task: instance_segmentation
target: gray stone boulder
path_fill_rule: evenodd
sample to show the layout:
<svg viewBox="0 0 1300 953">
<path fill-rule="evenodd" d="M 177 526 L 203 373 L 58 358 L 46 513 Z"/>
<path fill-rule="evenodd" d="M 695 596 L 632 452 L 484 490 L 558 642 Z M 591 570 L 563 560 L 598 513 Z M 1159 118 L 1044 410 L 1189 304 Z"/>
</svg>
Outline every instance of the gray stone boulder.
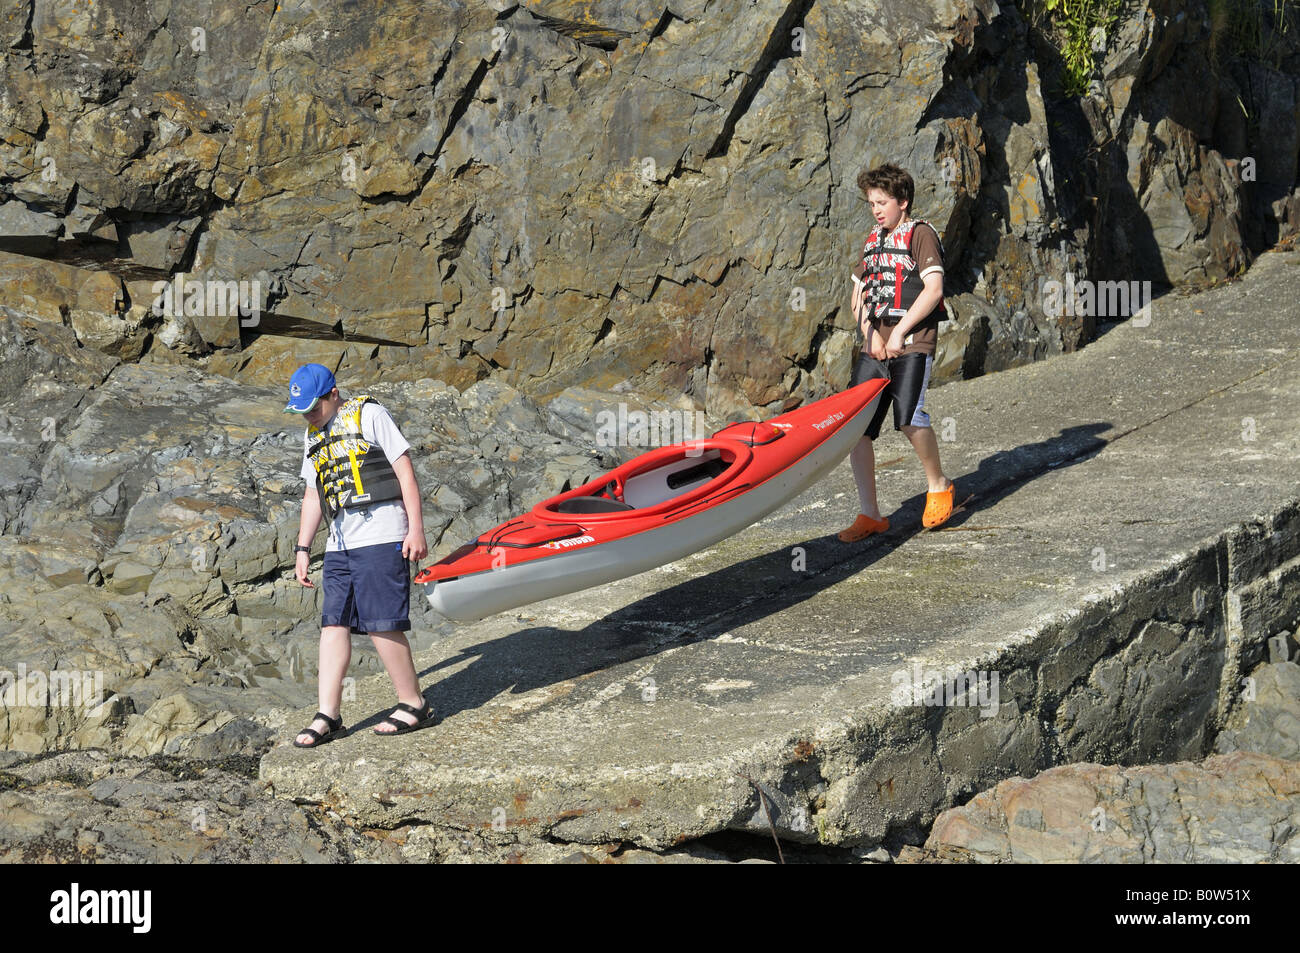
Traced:
<svg viewBox="0 0 1300 953">
<path fill-rule="evenodd" d="M 102 752 L 89 750 L 12 764 L 0 772 L 0 860 L 12 863 L 340 863 L 362 860 L 392 862 L 402 859 L 397 845 L 384 839 L 366 837 L 323 810 L 312 810 L 264 797 L 263 787 L 248 772 L 255 769 L 254 759 L 235 757 L 212 763 L 160 756 L 150 759 L 114 758 Z"/>
<path fill-rule="evenodd" d="M 923 849 L 904 849 L 899 861 L 951 860 L 985 863 L 1300 863 L 1300 837 L 1292 820 L 1300 806 L 1300 762 L 1240 751 L 1202 761 L 1133 767 L 1075 764 L 1053 768 L 1033 778 L 1009 778 L 960 807 L 943 812 L 935 822 Z"/>
<path fill-rule="evenodd" d="M 1300 762 L 1300 666 L 1292 662 L 1279 661 L 1258 665 L 1244 681 L 1239 703 L 1229 717 L 1226 726 L 1216 739 L 1214 751 L 1225 754 L 1235 751 L 1251 751 Z"/>
<path fill-rule="evenodd" d="M 0 250 L 28 254 L 39 254 L 52 250 L 56 243 L 56 237 L 62 229 L 62 224 L 58 216 L 32 209 L 22 201 L 10 201 L 0 205 Z"/>
</svg>

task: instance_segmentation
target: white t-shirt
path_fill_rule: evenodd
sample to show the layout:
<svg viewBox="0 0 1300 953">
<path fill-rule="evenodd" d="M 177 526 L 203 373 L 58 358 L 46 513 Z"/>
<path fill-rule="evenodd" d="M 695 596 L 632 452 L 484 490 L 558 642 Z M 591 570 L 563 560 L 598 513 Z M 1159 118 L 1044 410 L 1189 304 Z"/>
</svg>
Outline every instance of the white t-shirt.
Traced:
<svg viewBox="0 0 1300 953">
<path fill-rule="evenodd" d="M 403 500 L 379 502 L 363 509 L 341 509 L 328 526 L 329 535 L 326 551 L 340 551 L 385 543 L 400 542 L 406 537 L 409 525 Z M 391 465 L 410 447 L 387 411 L 375 403 L 367 403 L 361 409 L 361 428 L 363 440 L 379 445 Z M 307 455 L 310 427 L 304 430 L 304 452 L 301 475 L 314 488 L 316 473 Z"/>
</svg>

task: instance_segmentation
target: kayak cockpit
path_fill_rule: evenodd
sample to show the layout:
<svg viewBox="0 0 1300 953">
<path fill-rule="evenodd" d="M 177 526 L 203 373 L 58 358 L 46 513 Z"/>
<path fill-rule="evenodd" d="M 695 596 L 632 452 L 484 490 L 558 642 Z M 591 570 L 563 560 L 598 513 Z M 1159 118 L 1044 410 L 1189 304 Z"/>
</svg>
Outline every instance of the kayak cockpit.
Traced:
<svg viewBox="0 0 1300 953">
<path fill-rule="evenodd" d="M 694 457 L 688 456 L 625 478 L 623 500 L 633 508 L 644 509 L 684 496 L 726 474 L 736 465 L 736 458 L 725 458 L 719 449 L 710 449 Z"/>
<path fill-rule="evenodd" d="M 619 512 L 635 509 L 631 504 L 604 496 L 580 496 L 561 501 L 553 508 L 557 513 L 568 514 L 583 514 Z"/>
<path fill-rule="evenodd" d="M 616 519 L 634 513 L 638 516 L 656 515 L 691 503 L 733 482 L 752 460 L 753 452 L 747 444 L 736 439 L 711 439 L 663 447 L 639 457 L 580 487 L 538 504 L 532 511 L 535 518 L 553 521 L 578 515 L 597 520 Z"/>
</svg>

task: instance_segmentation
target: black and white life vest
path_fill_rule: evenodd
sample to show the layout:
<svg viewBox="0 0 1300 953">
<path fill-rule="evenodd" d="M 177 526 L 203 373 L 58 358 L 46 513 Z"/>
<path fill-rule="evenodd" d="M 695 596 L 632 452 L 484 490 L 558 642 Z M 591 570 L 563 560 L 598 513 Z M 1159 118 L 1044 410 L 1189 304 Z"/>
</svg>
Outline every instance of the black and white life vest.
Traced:
<svg viewBox="0 0 1300 953">
<path fill-rule="evenodd" d="M 360 414 L 365 403 L 379 403 L 367 395 L 358 395 L 348 399 L 340 408 L 325 430 L 309 426 L 307 455 L 317 473 L 317 487 L 324 510 L 332 519 L 340 509 L 359 509 L 378 503 L 402 498 L 401 488 L 394 471 L 380 446 L 363 439 Z"/>
<path fill-rule="evenodd" d="M 879 223 L 869 235 L 864 245 L 863 256 L 864 280 L 870 316 L 879 318 L 882 325 L 894 327 L 905 314 L 925 287 L 918 273 L 917 264 L 911 253 L 912 234 L 916 226 L 922 224 L 933 229 L 942 249 L 937 230 L 930 223 L 917 219 L 902 222 L 887 234 Z M 948 319 L 942 296 L 935 309 L 922 320 L 942 321 Z"/>
</svg>

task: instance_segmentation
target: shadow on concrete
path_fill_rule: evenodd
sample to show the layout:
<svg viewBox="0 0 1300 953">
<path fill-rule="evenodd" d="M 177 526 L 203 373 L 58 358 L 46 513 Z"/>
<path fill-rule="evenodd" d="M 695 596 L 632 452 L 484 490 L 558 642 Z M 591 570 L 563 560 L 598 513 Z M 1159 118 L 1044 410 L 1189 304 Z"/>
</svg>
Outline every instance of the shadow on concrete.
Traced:
<svg viewBox="0 0 1300 953">
<path fill-rule="evenodd" d="M 907 499 L 890 517 L 896 528 L 857 545 L 845 546 L 833 536 L 818 536 L 682 582 L 630 604 L 576 631 L 546 626 L 534 627 L 472 645 L 420 672 L 422 679 L 450 669 L 457 669 L 423 690 L 441 717 L 476 708 L 509 689 L 516 695 L 583 676 L 678 646 L 707 640 L 783 611 L 864 570 L 918 535 L 925 493 Z M 1008 497 L 1023 485 L 1049 471 L 1081 463 L 1095 456 L 1108 442 L 1097 436 L 1113 425 L 1099 422 L 1067 428 L 1051 439 L 992 454 L 981 461 L 975 471 L 955 476 L 960 500 L 975 495 L 944 529 L 956 529 L 974 513 Z M 379 723 L 390 708 L 356 725 L 360 728 Z"/>
</svg>

